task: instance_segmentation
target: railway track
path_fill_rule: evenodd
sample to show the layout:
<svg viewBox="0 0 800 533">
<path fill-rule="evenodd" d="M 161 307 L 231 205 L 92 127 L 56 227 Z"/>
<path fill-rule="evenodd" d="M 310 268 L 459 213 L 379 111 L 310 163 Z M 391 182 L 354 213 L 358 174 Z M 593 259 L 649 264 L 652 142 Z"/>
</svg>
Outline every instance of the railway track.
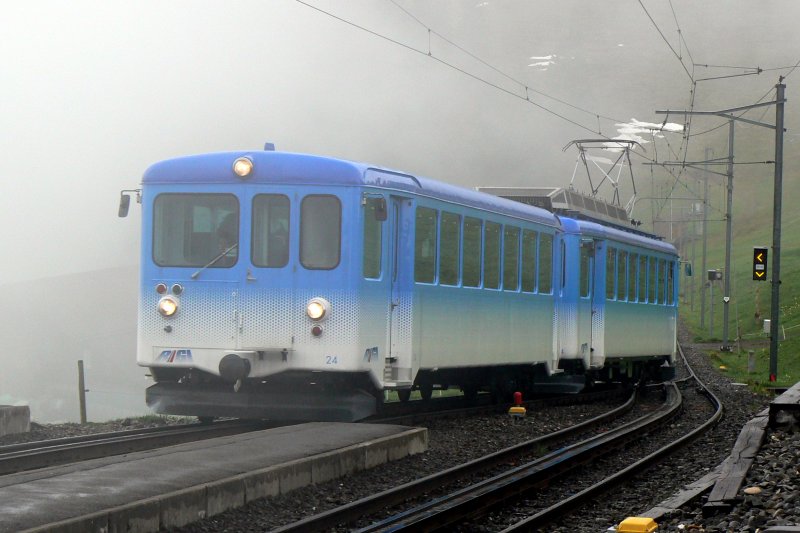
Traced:
<svg viewBox="0 0 800 533">
<path fill-rule="evenodd" d="M 0 446 L 0 475 L 4 475 L 70 463 L 140 451 L 200 440 L 275 427 L 287 424 L 256 421 L 224 420 L 208 424 L 200 423 L 102 433 L 10 445 Z M 459 398 L 444 398 L 426 402 L 419 401 L 403 403 L 389 404 L 382 417 L 375 417 L 365 422 L 372 423 L 411 425 L 435 418 L 448 417 L 458 418 L 503 411 L 507 407 L 492 404 L 488 395 L 481 395 L 476 402 L 468 406 Z M 621 394 L 619 390 L 613 390 L 584 395 L 534 400 L 526 403 L 532 409 L 552 405 L 576 404 L 612 398 Z"/>
<path fill-rule="evenodd" d="M 523 449 L 546 446 L 545 440 L 560 442 L 566 437 L 563 431 L 510 448 L 450 469 L 287 525 L 275 530 L 282 532 L 328 529 L 344 524 L 351 524 L 371 514 L 378 513 L 402 502 L 417 499 L 422 494 L 427 494 L 425 501 L 411 508 L 407 507 L 386 519 L 382 516 L 370 519 L 372 523 L 359 531 L 366 532 L 408 530 L 450 530 L 460 525 L 476 525 L 483 530 L 491 530 L 480 518 L 493 511 L 523 517 L 506 527 L 503 531 L 520 531 L 541 528 L 555 519 L 575 510 L 600 494 L 610 490 L 695 439 L 719 420 L 721 413 L 719 402 L 700 382 L 702 393 L 715 411 L 703 424 L 673 439 L 667 444 L 637 460 L 628 460 L 624 467 L 603 476 L 602 480 L 575 491 L 568 497 L 543 505 L 533 511 L 508 511 L 509 502 L 517 502 L 521 496 L 545 487 L 585 465 L 658 431 L 675 418 L 681 409 L 682 397 L 680 389 L 699 381 L 690 370 L 690 376 L 665 386 L 666 399 L 663 405 L 625 424 L 511 468 L 482 481 L 449 492 L 442 488 L 458 480 L 468 479 L 476 472 L 500 465 L 518 461 Z M 623 409 L 629 410 L 633 401 L 632 397 Z M 586 428 L 574 428 L 575 432 L 585 432 Z"/>
<path fill-rule="evenodd" d="M 227 420 L 208 424 L 190 424 L 130 430 L 108 433 L 95 434 L 10 445 L 0 447 L 0 475 L 4 475 L 53 466 L 163 447 L 177 444 L 275 427 L 275 425 L 262 422 Z"/>
<path fill-rule="evenodd" d="M 552 443 L 559 442 L 607 423 L 631 410 L 635 401 L 634 392 L 624 404 L 601 415 L 581 423 L 516 445 L 469 462 L 394 488 L 331 510 L 276 529 L 277 532 L 300 532 L 321 530 L 334 527 L 339 524 L 353 522 L 367 515 L 380 511 L 416 496 L 436 490 L 458 480 L 470 477 L 474 474 L 517 459 L 520 455 L 536 453 Z"/>
</svg>

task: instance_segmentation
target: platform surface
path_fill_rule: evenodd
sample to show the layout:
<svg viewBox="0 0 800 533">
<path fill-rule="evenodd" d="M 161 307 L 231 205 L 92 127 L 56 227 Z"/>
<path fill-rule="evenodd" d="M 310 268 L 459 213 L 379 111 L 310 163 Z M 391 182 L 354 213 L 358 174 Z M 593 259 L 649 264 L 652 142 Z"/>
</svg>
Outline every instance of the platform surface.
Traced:
<svg viewBox="0 0 800 533">
<path fill-rule="evenodd" d="M 374 424 L 327 423 L 309 423 L 213 439 L 7 476 L 0 477 L 0 532 L 41 528 L 48 531 L 154 531 L 161 527 L 175 527 L 238 506 L 259 497 L 281 493 L 313 483 L 318 483 L 427 449 L 426 429 Z"/>
</svg>

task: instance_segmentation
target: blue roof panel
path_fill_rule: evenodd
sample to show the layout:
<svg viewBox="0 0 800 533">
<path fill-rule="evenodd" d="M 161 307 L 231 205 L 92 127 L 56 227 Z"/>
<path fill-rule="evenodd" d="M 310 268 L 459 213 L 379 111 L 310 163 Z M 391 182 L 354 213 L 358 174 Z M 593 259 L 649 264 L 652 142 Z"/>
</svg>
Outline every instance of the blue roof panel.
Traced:
<svg viewBox="0 0 800 533">
<path fill-rule="evenodd" d="M 187 156 L 155 163 L 146 170 L 143 179 L 143 185 L 160 184 L 250 184 L 254 183 L 304 185 L 373 186 L 411 193 L 500 213 L 556 227 L 560 226 L 558 218 L 546 210 L 461 187 L 388 169 L 350 161 L 313 155 L 268 151 L 250 151 L 246 152 L 226 152 Z M 232 169 L 233 163 L 236 159 L 244 156 L 249 157 L 254 163 L 253 175 L 244 180 L 235 175 Z"/>
</svg>

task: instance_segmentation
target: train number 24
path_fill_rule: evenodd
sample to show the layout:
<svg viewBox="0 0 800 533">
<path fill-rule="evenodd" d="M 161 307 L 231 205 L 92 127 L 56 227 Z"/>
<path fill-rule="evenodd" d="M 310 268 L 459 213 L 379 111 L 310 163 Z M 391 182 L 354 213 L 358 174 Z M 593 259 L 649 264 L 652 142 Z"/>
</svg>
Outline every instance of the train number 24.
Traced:
<svg viewBox="0 0 800 533">
<path fill-rule="evenodd" d="M 325 358 L 325 364 L 328 365 L 338 365 L 338 356 L 334 355 L 326 355 Z"/>
</svg>

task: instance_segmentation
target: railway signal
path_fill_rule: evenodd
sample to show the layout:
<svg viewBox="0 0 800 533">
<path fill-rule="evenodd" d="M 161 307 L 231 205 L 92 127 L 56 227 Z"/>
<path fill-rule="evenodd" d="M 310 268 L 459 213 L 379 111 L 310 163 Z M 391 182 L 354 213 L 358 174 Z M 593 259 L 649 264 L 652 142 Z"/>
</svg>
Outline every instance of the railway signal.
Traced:
<svg viewBox="0 0 800 533">
<path fill-rule="evenodd" d="M 759 281 L 766 281 L 767 277 L 766 274 L 767 270 L 768 248 L 766 247 L 753 247 L 753 254 L 752 279 Z"/>
</svg>

